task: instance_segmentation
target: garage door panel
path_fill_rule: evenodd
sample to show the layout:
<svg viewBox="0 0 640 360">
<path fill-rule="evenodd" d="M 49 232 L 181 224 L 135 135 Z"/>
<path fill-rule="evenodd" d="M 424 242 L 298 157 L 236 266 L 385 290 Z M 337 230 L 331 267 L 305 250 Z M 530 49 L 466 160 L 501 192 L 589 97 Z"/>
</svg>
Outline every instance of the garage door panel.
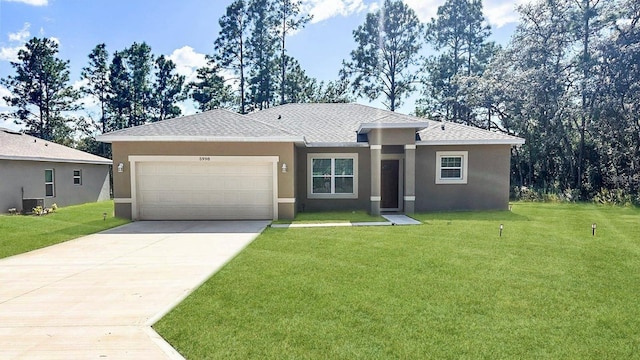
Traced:
<svg viewBox="0 0 640 360">
<path fill-rule="evenodd" d="M 161 220 L 272 219 L 274 198 L 273 187 L 273 162 L 236 164 L 228 162 L 194 163 L 145 162 L 138 163 L 136 176 L 139 219 Z"/>
</svg>

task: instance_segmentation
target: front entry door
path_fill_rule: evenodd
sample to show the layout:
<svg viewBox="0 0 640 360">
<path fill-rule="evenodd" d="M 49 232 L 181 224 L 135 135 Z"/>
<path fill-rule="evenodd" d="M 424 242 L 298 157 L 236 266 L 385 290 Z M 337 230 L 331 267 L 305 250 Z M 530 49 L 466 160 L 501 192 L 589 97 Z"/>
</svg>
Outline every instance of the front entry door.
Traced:
<svg viewBox="0 0 640 360">
<path fill-rule="evenodd" d="M 400 192 L 400 160 L 396 159 L 390 160 L 381 160 L 381 200 L 380 207 L 384 210 L 400 210 L 399 194 Z"/>
</svg>

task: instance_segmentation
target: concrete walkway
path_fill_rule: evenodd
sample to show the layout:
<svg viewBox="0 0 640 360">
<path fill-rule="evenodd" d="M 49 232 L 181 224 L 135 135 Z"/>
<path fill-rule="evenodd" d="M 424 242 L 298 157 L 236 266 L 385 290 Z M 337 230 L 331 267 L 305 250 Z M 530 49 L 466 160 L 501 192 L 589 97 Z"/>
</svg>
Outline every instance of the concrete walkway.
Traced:
<svg viewBox="0 0 640 360">
<path fill-rule="evenodd" d="M 254 221 L 250 222 L 138 222 L 43 249 L 0 260 L 0 359 L 181 359 L 179 355 L 149 327 L 165 314 L 256 238 L 269 222 Z"/>
</svg>

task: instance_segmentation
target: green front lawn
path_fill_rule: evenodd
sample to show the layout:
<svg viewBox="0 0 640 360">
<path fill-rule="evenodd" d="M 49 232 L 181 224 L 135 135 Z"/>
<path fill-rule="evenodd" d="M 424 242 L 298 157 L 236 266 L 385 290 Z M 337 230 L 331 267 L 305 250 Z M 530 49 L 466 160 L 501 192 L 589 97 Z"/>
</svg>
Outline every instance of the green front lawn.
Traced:
<svg viewBox="0 0 640 360">
<path fill-rule="evenodd" d="M 512 212 L 478 212 L 421 214 L 415 217 L 426 223 L 419 226 L 268 229 L 250 246 L 155 326 L 156 330 L 189 359 L 250 358 L 295 359 L 439 359 L 482 358 L 488 359 L 543 358 L 573 359 L 596 358 L 624 359 L 640 357 L 640 209 L 587 205 L 516 203 Z M 591 222 L 597 222 L 597 235 L 591 236 Z M 498 237 L 501 222 L 504 226 L 503 237 Z"/>
<path fill-rule="evenodd" d="M 113 201 L 105 202 L 91 203 L 60 208 L 55 212 L 44 216 L 0 215 L 0 258 L 6 257 L 34 250 L 107 229 L 127 223 L 128 220 L 113 217 Z M 103 220 L 103 213 L 107 214 L 106 220 Z"/>
<path fill-rule="evenodd" d="M 301 223 L 334 223 L 377 222 L 386 221 L 382 216 L 373 216 L 364 211 L 359 211 L 335 211 L 313 212 L 299 212 L 293 221 L 289 220 L 280 220 L 273 222 L 278 224 Z"/>
</svg>

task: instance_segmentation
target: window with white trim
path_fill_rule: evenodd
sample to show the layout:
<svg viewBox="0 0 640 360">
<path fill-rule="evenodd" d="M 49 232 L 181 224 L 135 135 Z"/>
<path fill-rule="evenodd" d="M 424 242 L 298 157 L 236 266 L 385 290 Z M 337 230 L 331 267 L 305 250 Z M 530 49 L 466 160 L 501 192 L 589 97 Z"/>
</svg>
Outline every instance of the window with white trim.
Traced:
<svg viewBox="0 0 640 360">
<path fill-rule="evenodd" d="M 436 184 L 467 184 L 468 155 L 468 151 L 441 151 L 436 153 L 436 176 L 435 180 Z"/>
<path fill-rule="evenodd" d="M 82 171 L 80 170 L 73 170 L 73 184 L 76 185 L 82 185 Z"/>
<path fill-rule="evenodd" d="M 308 154 L 308 189 L 307 193 L 309 198 L 357 198 L 357 154 Z"/>
<path fill-rule="evenodd" d="M 55 195 L 55 173 L 53 169 L 46 169 L 45 172 L 45 196 L 48 197 L 54 197 Z"/>
</svg>

